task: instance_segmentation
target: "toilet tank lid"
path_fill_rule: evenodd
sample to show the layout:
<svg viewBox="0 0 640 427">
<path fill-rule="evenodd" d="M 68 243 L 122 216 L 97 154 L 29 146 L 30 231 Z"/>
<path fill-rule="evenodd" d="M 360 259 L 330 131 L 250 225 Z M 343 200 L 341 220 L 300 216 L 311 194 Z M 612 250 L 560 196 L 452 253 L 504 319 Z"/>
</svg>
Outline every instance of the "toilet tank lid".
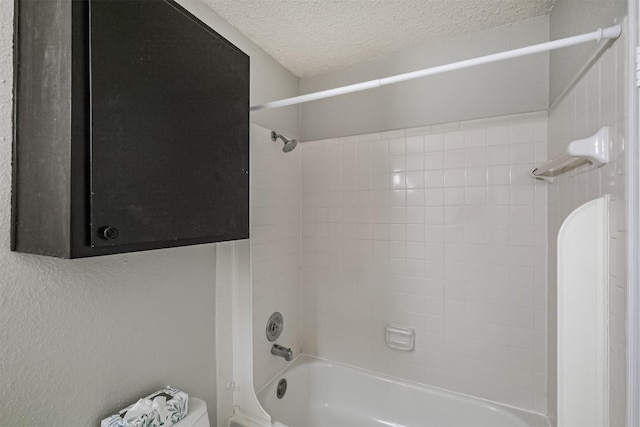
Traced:
<svg viewBox="0 0 640 427">
<path fill-rule="evenodd" d="M 200 419 L 207 411 L 206 403 L 202 400 L 197 398 L 189 397 L 188 400 L 188 414 L 181 420 L 174 425 L 177 427 L 188 426 L 194 423 Z"/>
</svg>

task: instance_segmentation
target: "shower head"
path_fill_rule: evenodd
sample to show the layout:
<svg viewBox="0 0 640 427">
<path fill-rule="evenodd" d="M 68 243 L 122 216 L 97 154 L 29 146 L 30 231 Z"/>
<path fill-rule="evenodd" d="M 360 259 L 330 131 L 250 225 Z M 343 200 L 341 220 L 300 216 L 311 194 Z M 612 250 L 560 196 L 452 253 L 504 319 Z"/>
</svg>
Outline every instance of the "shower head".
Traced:
<svg viewBox="0 0 640 427">
<path fill-rule="evenodd" d="M 291 151 L 296 147 L 297 143 L 298 143 L 296 139 L 288 139 L 282 135 L 278 134 L 274 131 L 272 131 L 271 134 L 271 140 L 275 142 L 278 138 L 282 140 L 284 144 L 282 151 L 285 153 L 287 153 Z"/>
</svg>

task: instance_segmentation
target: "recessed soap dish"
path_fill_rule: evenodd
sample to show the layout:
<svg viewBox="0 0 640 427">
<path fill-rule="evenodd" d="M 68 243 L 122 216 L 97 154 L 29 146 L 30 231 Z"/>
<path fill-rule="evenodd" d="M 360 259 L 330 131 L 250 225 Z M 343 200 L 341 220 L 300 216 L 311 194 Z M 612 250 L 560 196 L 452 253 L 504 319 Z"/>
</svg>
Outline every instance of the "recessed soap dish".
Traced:
<svg viewBox="0 0 640 427">
<path fill-rule="evenodd" d="M 403 351 L 415 351 L 415 330 L 408 327 L 396 325 L 386 325 L 386 345 L 392 348 Z"/>
</svg>

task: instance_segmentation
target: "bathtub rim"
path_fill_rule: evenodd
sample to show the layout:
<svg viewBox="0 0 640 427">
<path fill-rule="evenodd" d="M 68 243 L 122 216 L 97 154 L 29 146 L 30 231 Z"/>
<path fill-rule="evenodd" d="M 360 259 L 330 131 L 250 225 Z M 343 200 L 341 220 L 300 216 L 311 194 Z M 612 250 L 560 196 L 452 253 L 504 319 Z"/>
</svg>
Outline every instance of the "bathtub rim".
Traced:
<svg viewBox="0 0 640 427">
<path fill-rule="evenodd" d="M 260 403 L 260 405 L 264 407 L 258 396 L 277 379 L 289 370 L 307 363 L 316 362 L 320 362 L 328 366 L 335 365 L 362 373 L 383 381 L 409 387 L 415 389 L 421 389 L 434 392 L 441 395 L 452 395 L 457 398 L 470 399 L 474 401 L 478 401 L 488 406 L 492 410 L 498 411 L 502 410 L 507 412 L 512 415 L 519 416 L 525 415 L 527 418 L 531 417 L 543 419 L 547 427 L 552 427 L 547 415 L 526 409 L 517 407 L 507 404 L 497 402 L 484 398 L 450 390 L 443 388 L 405 379 L 359 367 L 304 353 L 300 353 L 288 364 L 262 386 L 259 390 L 255 391 L 256 397 Z M 265 407 L 265 412 L 269 412 Z"/>
</svg>

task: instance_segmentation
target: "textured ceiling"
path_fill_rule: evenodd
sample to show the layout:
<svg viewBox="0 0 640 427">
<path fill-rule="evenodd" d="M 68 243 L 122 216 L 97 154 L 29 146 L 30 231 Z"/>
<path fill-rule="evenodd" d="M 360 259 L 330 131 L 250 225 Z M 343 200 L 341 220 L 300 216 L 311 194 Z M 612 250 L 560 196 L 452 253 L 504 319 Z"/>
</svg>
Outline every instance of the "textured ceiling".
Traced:
<svg viewBox="0 0 640 427">
<path fill-rule="evenodd" d="M 441 42 L 449 38 L 455 38 L 496 27 L 521 21 L 548 14 L 555 0 L 203 0 L 218 13 L 297 76 L 304 77 L 342 68 L 389 54 L 402 49 Z"/>
</svg>

